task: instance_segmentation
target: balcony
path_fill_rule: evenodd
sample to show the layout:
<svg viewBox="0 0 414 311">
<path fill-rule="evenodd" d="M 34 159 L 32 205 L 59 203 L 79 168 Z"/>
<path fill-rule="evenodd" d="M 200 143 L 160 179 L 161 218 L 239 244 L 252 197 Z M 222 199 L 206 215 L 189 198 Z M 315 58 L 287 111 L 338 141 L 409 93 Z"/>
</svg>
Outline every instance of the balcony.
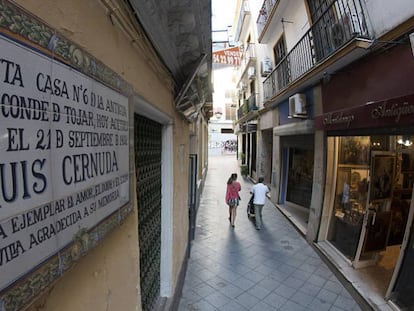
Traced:
<svg viewBox="0 0 414 311">
<path fill-rule="evenodd" d="M 259 15 L 256 22 L 257 28 L 257 32 L 259 36 L 259 41 L 260 43 L 262 38 L 263 38 L 266 26 L 268 26 L 269 22 L 272 18 L 274 13 L 274 8 L 276 9 L 277 5 L 279 4 L 280 0 L 265 0 L 263 3 L 261 8 L 259 12 Z"/>
<path fill-rule="evenodd" d="M 239 80 L 238 84 L 247 77 L 248 79 L 249 72 L 249 68 L 253 67 L 255 68 L 256 59 L 255 44 L 253 43 L 249 43 L 244 51 L 242 51 L 241 55 L 239 71 Z"/>
<path fill-rule="evenodd" d="M 276 66 L 268 77 L 263 81 L 264 93 L 264 101 L 266 102 L 272 99 L 310 72 L 327 64 L 327 59 L 349 43 L 354 41 L 356 44 L 354 50 L 358 47 L 363 47 L 361 43 L 370 42 L 364 14 L 361 5 L 360 0 L 356 0 L 351 3 L 345 0 L 332 1 L 332 3 L 323 14 L 319 17 L 305 34 L 291 50 Z M 343 66 L 352 61 L 352 57 L 358 58 L 363 52 L 355 54 L 351 48 L 347 53 L 343 53 L 341 60 L 341 65 Z"/>
<path fill-rule="evenodd" d="M 240 38 L 243 38 L 244 31 L 248 28 L 243 26 L 247 25 L 250 21 L 251 15 L 248 0 L 247 2 L 246 0 L 242 2 L 241 8 L 239 16 L 235 33 L 235 42 L 240 41 Z"/>
<path fill-rule="evenodd" d="M 242 100 L 244 101 L 242 105 L 240 107 L 237 112 L 238 121 L 240 121 L 240 119 L 244 119 L 244 117 L 248 117 L 246 116 L 252 113 L 250 112 L 254 112 L 258 110 L 257 101 L 257 95 L 259 94 L 253 94 L 247 99 Z"/>
</svg>

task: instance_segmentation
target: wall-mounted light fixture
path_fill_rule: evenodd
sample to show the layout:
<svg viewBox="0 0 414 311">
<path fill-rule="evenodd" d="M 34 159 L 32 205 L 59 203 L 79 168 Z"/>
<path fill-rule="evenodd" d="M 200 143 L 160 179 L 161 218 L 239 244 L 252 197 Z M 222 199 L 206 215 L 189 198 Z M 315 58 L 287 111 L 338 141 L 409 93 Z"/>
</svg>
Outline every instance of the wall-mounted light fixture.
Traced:
<svg viewBox="0 0 414 311">
<path fill-rule="evenodd" d="M 373 141 L 372 143 L 372 147 L 375 148 L 380 148 L 381 147 L 381 143 L 379 142 L 377 142 Z"/>
<path fill-rule="evenodd" d="M 404 136 L 404 135 L 400 137 L 397 142 L 402 145 L 406 146 L 407 147 L 411 146 L 413 143 L 410 136 Z"/>
</svg>

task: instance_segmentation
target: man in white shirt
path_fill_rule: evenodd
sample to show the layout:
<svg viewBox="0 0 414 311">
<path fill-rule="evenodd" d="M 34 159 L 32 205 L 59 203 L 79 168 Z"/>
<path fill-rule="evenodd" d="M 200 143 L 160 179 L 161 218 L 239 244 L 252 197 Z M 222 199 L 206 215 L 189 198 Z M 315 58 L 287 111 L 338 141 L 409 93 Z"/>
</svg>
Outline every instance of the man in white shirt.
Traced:
<svg viewBox="0 0 414 311">
<path fill-rule="evenodd" d="M 255 215 L 256 229 L 259 230 L 261 229 L 262 219 L 262 209 L 266 201 L 266 195 L 269 191 L 269 189 L 267 185 L 263 184 L 264 178 L 259 176 L 258 183 L 252 187 L 250 192 L 254 195 L 253 203 L 254 205 Z"/>
</svg>

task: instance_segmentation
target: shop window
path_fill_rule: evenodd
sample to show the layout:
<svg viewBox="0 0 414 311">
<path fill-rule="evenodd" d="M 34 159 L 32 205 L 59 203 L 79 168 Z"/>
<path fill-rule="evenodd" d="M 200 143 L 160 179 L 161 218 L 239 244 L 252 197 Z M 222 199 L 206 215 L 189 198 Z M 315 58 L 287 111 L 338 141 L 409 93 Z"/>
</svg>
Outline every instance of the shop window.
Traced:
<svg viewBox="0 0 414 311">
<path fill-rule="evenodd" d="M 368 167 L 348 166 L 338 166 L 336 182 L 334 205 L 334 219 L 331 229 L 331 241 L 343 254 L 352 259 L 354 258 L 357 247 L 362 225 L 367 197 L 368 183 Z"/>
<path fill-rule="evenodd" d="M 414 147 L 411 136 L 380 135 L 382 136 L 343 136 L 328 139 L 328 156 L 327 187 L 333 186 L 329 191 L 330 213 L 329 221 L 323 229 L 327 240 L 345 257 L 349 260 L 350 265 L 356 269 L 353 277 L 362 278 L 355 284 L 369 280 L 368 284 L 381 295 L 390 298 L 398 305 L 411 310 L 414 303 L 413 297 L 406 298 L 413 292 L 413 263 L 414 258 L 412 230 L 408 230 L 410 224 L 413 206 L 412 199 L 414 179 Z M 406 246 L 407 236 L 411 235 L 410 242 Z"/>
<path fill-rule="evenodd" d="M 287 186 L 286 201 L 294 203 L 303 207 L 309 208 L 311 200 L 313 179 L 313 168 L 314 150 L 299 149 L 301 148 L 289 148 L 288 182 Z"/>
<path fill-rule="evenodd" d="M 397 136 L 397 150 L 401 151 L 400 165 L 397 164 L 397 170 L 399 166 L 401 171 L 400 178 L 400 187 L 394 190 L 394 197 L 391 210 L 393 214 L 389 240 L 389 245 L 401 244 L 403 240 L 409 212 L 411 201 L 412 190 L 414 182 L 414 146 L 412 140 L 413 136 Z M 414 247 L 414 230 L 411 230 L 408 243 L 405 249 L 405 256 L 403 260 L 394 291 L 392 295 L 392 300 L 403 310 L 412 310 L 414 307 L 414 277 Z"/>
<path fill-rule="evenodd" d="M 369 136 L 351 136 L 338 138 L 338 161 L 336 175 L 333 215 L 329 232 L 328 239 L 346 256 L 351 259 L 355 258 L 362 227 L 363 220 L 365 213 L 368 193 L 370 154 L 371 141 Z"/>
<path fill-rule="evenodd" d="M 412 153 L 398 147 L 398 137 L 392 136 L 350 136 L 337 138 L 337 159 L 333 205 L 333 209 L 327 239 L 350 260 L 363 260 L 371 258 L 378 252 L 385 250 L 388 246 L 401 244 L 406 224 L 408 212 L 408 203 L 411 198 L 412 186 L 414 179 L 414 159 L 411 164 Z M 363 233 L 362 228 L 365 215 L 367 218 L 367 224 Z M 362 240 L 360 234 L 365 234 Z"/>
</svg>

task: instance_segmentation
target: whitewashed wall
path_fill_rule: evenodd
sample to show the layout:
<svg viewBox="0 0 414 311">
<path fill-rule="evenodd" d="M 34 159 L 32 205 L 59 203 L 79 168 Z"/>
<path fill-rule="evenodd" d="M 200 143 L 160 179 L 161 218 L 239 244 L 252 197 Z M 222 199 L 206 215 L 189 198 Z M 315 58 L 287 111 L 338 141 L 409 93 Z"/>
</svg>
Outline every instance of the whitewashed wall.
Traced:
<svg viewBox="0 0 414 311">
<path fill-rule="evenodd" d="M 414 16 L 414 0 L 396 0 L 392 1 L 384 0 L 365 0 L 366 7 L 367 11 L 367 18 L 370 23 L 375 36 L 377 38 L 401 24 L 403 22 Z"/>
</svg>

